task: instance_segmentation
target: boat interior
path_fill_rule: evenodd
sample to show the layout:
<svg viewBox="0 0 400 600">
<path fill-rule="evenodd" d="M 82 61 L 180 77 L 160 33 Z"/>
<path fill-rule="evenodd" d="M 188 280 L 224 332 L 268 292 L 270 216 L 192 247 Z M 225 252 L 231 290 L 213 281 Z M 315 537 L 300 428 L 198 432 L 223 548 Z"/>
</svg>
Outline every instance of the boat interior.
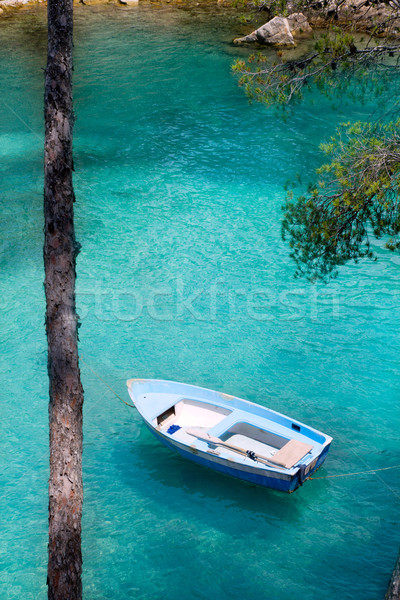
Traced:
<svg viewBox="0 0 400 600">
<path fill-rule="evenodd" d="M 234 445 L 243 447 L 244 444 L 246 449 L 265 455 L 272 456 L 288 442 L 288 439 L 277 435 L 269 431 L 260 428 L 245 422 L 236 422 L 233 426 L 228 428 L 220 437 L 223 441 Z"/>
<path fill-rule="evenodd" d="M 274 463 L 282 468 L 290 468 L 311 451 L 313 447 L 298 441 L 279 435 L 248 422 L 248 415 L 243 414 L 243 421 L 237 413 L 242 411 L 235 411 L 208 403 L 191 399 L 182 399 L 154 419 L 153 423 L 159 431 L 173 434 L 175 439 L 189 445 L 193 444 L 193 436 L 205 441 L 207 435 L 218 436 L 213 438 L 221 442 L 218 446 L 227 454 L 237 459 L 238 455 L 234 448 L 244 449 L 245 453 L 249 451 Z"/>
<path fill-rule="evenodd" d="M 173 423 L 181 427 L 190 427 L 195 426 L 199 427 L 212 428 L 226 417 L 232 413 L 232 411 L 215 405 L 190 399 L 182 399 L 166 411 L 157 417 L 157 426 L 161 426 L 162 429 L 173 421 Z"/>
</svg>

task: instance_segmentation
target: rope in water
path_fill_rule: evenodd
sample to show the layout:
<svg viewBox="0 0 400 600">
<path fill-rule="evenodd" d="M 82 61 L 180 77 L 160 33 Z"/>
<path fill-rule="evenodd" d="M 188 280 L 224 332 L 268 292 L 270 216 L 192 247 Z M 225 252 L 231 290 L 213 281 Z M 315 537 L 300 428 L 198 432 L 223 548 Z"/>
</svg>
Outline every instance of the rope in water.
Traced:
<svg viewBox="0 0 400 600">
<path fill-rule="evenodd" d="M 88 369 L 108 388 L 109 388 L 112 393 L 122 402 L 126 405 L 131 408 L 134 408 L 134 405 L 127 402 L 101 377 L 83 358 L 81 355 L 79 358 L 81 362 L 85 364 Z"/>
<path fill-rule="evenodd" d="M 357 472 L 340 474 L 326 476 L 320 477 L 311 477 L 308 479 L 313 480 L 322 479 L 333 478 L 351 476 L 366 474 L 375 474 L 376 472 L 400 468 L 400 463 L 399 465 L 395 465 L 390 467 L 386 467 L 377 469 L 371 469 Z"/>
<path fill-rule="evenodd" d="M 390 470 L 400 468 L 400 464 L 395 466 L 381 468 L 377 469 L 370 469 L 363 471 L 356 472 L 331 475 L 320 477 L 310 477 L 309 480 L 315 480 L 333 478 L 353 476 L 367 474 L 374 474 L 381 471 Z M 80 361 L 85 364 L 88 369 L 92 372 L 94 376 L 98 378 L 117 398 L 127 406 L 134 409 L 134 406 L 125 401 L 87 362 L 80 355 Z"/>
</svg>

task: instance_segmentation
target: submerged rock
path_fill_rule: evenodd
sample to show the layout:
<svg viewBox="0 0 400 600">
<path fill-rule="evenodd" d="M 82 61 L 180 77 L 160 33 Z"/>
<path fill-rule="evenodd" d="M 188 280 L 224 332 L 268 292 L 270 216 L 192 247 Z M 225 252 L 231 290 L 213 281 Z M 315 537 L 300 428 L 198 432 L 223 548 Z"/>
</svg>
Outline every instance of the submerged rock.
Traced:
<svg viewBox="0 0 400 600">
<path fill-rule="evenodd" d="M 293 36 L 290 30 L 288 19 L 281 17 L 274 17 L 274 18 L 247 36 L 235 39 L 234 43 L 258 42 L 262 44 L 277 46 L 294 46 L 295 44 Z"/>
</svg>

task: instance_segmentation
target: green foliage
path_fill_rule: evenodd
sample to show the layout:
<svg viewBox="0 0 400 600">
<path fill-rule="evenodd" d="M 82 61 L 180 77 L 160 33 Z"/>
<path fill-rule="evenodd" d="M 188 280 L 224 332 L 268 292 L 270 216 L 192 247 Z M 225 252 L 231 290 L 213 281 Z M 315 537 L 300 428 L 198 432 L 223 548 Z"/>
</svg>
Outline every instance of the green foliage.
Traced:
<svg viewBox="0 0 400 600">
<path fill-rule="evenodd" d="M 242 24 L 247 24 L 251 22 L 252 18 L 251 16 L 247 15 L 240 15 L 238 19 Z"/>
<path fill-rule="evenodd" d="M 315 86 L 324 94 L 341 98 L 346 93 L 351 99 L 361 101 L 372 94 L 380 96 L 390 75 L 388 67 L 393 53 L 400 51 L 400 45 L 384 45 L 370 40 L 361 47 L 357 47 L 353 35 L 334 27 L 318 38 L 315 44 L 314 52 L 298 60 L 284 61 L 284 52 L 278 51 L 277 58 L 274 62 L 260 51 L 256 56 L 251 56 L 247 61 L 237 60 L 232 67 L 233 72 L 239 76 L 238 82 L 244 89 L 250 100 L 264 103 L 268 106 L 287 106 L 301 101 L 305 90 Z"/>
<path fill-rule="evenodd" d="M 325 280 L 337 274 L 337 267 L 351 260 L 357 261 L 363 257 L 374 258 L 369 237 L 386 238 L 386 247 L 391 250 L 400 250 L 400 120 L 386 124 L 348 124 L 338 129 L 337 136 L 321 147 L 330 160 L 318 170 L 319 181 L 310 187 L 307 194 L 295 199 L 289 193 L 284 209 L 282 228 L 283 239 L 288 240 L 291 254 L 297 265 L 296 276 Z M 299 59 L 285 62 L 284 52 L 278 51 L 274 62 L 263 53 L 253 54 L 246 61 L 238 60 L 232 67 L 250 100 L 283 109 L 302 100 L 305 89 L 316 88 L 323 94 L 341 99 L 345 95 L 354 100 L 381 96 L 389 80 L 399 76 L 400 44 L 370 40 L 357 42 L 351 33 L 333 27 L 318 38 L 312 53 Z"/>
<path fill-rule="evenodd" d="M 290 196 L 286 201 L 282 226 L 282 237 L 289 242 L 291 256 L 297 263 L 297 276 L 304 275 L 312 280 L 319 279 L 325 280 L 337 274 L 337 267 L 351 260 L 358 261 L 361 257 L 375 258 L 370 243 L 370 235 L 376 238 L 387 237 L 386 247 L 391 250 L 400 249 L 400 209 L 400 120 L 383 125 L 359 123 L 342 125 L 334 138 L 322 146 L 322 150 L 329 156 L 330 162 L 319 168 L 320 181 L 309 189 L 309 193 L 294 200 Z"/>
</svg>

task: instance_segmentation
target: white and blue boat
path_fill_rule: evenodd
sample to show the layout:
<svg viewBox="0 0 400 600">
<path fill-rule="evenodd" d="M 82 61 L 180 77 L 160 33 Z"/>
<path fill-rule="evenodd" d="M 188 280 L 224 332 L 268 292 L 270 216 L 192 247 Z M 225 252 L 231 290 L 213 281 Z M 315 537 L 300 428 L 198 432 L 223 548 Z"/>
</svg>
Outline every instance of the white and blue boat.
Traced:
<svg viewBox="0 0 400 600">
<path fill-rule="evenodd" d="M 323 463 L 328 453 L 332 438 L 298 421 L 267 408 L 233 396 L 203 388 L 176 382 L 150 379 L 132 379 L 127 382 L 129 394 L 146 425 L 159 441 L 194 462 L 230 476 L 273 489 L 291 493 L 304 483 Z"/>
</svg>

